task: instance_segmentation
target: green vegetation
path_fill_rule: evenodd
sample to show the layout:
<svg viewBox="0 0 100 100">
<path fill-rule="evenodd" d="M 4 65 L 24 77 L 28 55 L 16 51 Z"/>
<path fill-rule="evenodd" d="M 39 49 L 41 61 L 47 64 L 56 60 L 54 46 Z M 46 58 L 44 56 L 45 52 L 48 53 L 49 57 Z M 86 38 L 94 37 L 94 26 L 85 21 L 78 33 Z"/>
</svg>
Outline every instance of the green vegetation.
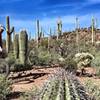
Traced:
<svg viewBox="0 0 100 100">
<path fill-rule="evenodd" d="M 7 100 L 7 95 L 10 94 L 12 88 L 11 87 L 11 80 L 9 80 L 2 75 L 0 75 L 0 100 Z"/>
<path fill-rule="evenodd" d="M 92 99 L 94 97 L 97 99 L 95 100 L 100 100 L 100 87 L 97 85 L 100 85 L 100 84 L 93 83 L 91 80 L 87 80 L 85 83 L 86 90 L 87 90 L 89 94 L 91 94 Z"/>
<path fill-rule="evenodd" d="M 76 74 L 80 69 L 82 74 L 84 73 L 84 68 L 87 67 L 94 67 L 96 70 L 96 76 L 100 77 L 100 44 L 97 45 L 98 40 L 96 34 L 94 34 L 95 29 L 98 33 L 100 33 L 100 29 L 96 30 L 94 26 L 94 21 L 92 18 L 92 27 L 79 29 L 78 28 L 74 31 L 70 32 L 62 32 L 62 21 L 58 19 L 57 26 L 57 32 L 56 34 L 51 32 L 51 29 L 48 37 L 44 36 L 43 30 L 39 20 L 37 20 L 37 24 L 36 29 L 37 27 L 36 39 L 28 39 L 28 34 L 26 30 L 22 30 L 18 33 L 20 34 L 15 34 L 14 30 L 14 26 L 10 29 L 10 28 L 9 16 L 6 17 L 6 31 L 7 35 L 6 40 L 2 41 L 2 37 L 1 35 L 4 30 L 0 27 L 0 46 L 4 47 L 2 52 L 0 52 L 0 74 L 3 75 L 4 73 L 4 76 L 0 76 L 0 97 L 2 100 L 6 99 L 6 97 L 10 92 L 10 84 L 8 78 L 9 72 L 17 72 L 24 71 L 32 69 L 33 65 L 37 66 L 36 67 L 40 66 L 41 68 L 48 67 L 52 67 L 56 66 L 57 67 L 61 67 L 58 71 L 58 72 L 50 76 L 48 80 L 40 90 L 36 90 L 29 92 L 29 91 L 22 95 L 21 99 L 28 100 L 28 99 L 45 100 L 90 100 L 90 98 L 87 94 L 85 89 L 75 77 L 76 76 L 71 74 L 75 73 Z M 91 84 L 87 82 L 86 85 L 88 93 L 93 94 L 93 98 L 97 98 L 96 100 L 100 99 L 99 93 L 100 89 L 95 86 L 94 84 Z M 12 42 L 11 36 L 14 31 L 13 41 Z M 5 74 L 6 72 L 6 76 L 5 78 Z M 41 26 L 41 31 L 40 29 Z"/>
</svg>

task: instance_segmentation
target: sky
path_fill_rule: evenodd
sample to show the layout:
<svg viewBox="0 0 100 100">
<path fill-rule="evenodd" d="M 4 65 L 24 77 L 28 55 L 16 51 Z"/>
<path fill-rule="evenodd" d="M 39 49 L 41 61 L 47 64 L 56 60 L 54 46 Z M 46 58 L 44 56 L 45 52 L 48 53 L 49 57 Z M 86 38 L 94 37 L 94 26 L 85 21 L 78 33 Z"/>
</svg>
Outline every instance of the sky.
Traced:
<svg viewBox="0 0 100 100">
<path fill-rule="evenodd" d="M 91 24 L 91 19 L 93 15 L 97 20 L 97 24 L 99 28 L 100 26 L 100 0 L 0 0 L 0 24 L 4 24 L 2 25 L 6 26 L 6 16 L 10 16 L 10 20 L 11 26 L 14 26 L 15 28 L 15 32 L 18 33 L 19 33 L 21 29 L 26 29 L 29 35 L 31 32 L 31 36 L 32 38 L 35 37 L 36 29 L 36 20 L 38 19 L 40 20 L 40 24 L 44 31 L 46 35 L 47 34 L 49 33 L 49 29 L 51 28 L 53 34 L 56 29 L 57 25 L 56 24 L 59 17 L 62 21 L 63 25 L 63 31 L 70 31 L 75 29 L 75 20 L 77 16 L 79 18 L 80 26 L 81 27 L 89 27 Z M 3 33 L 3 39 L 6 35 L 6 32 Z"/>
</svg>

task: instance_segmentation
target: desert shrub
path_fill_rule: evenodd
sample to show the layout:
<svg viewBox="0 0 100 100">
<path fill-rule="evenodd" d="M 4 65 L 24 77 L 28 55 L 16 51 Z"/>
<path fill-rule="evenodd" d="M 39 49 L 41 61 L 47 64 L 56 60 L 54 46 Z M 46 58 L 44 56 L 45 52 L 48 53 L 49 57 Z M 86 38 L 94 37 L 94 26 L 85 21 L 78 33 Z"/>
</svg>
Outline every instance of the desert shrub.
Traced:
<svg viewBox="0 0 100 100">
<path fill-rule="evenodd" d="M 28 70 L 32 69 L 32 66 L 30 64 L 26 64 L 24 65 L 21 63 L 19 59 L 16 59 L 15 63 L 10 67 L 10 71 L 16 72 Z"/>
<path fill-rule="evenodd" d="M 91 96 L 96 98 L 96 100 L 100 100 L 100 86 L 98 85 L 97 85 L 90 80 L 87 80 L 85 83 L 85 85 L 87 92 L 91 94 Z"/>
<path fill-rule="evenodd" d="M 38 47 L 40 48 L 35 48 L 31 50 L 29 55 L 28 58 L 30 64 L 33 65 L 41 65 L 41 66 L 45 65 L 49 65 L 54 64 L 61 63 L 61 61 L 59 61 L 59 57 L 60 58 L 62 57 L 58 54 L 56 54 L 58 53 L 53 51 L 51 52 L 50 52 L 46 49 L 43 47 Z"/>
<path fill-rule="evenodd" d="M 41 51 L 38 55 L 39 62 L 37 63 L 40 65 L 49 65 L 50 63 L 51 58 L 51 54 L 49 53 L 47 52 L 49 51 Z"/>
<path fill-rule="evenodd" d="M 96 76 L 100 77 L 100 68 L 96 68 Z"/>
<path fill-rule="evenodd" d="M 94 58 L 94 56 L 92 54 L 88 53 L 78 53 L 75 55 L 75 59 L 74 60 L 76 61 L 78 69 L 79 68 L 84 67 L 91 66 L 91 63 Z"/>
<path fill-rule="evenodd" d="M 93 59 L 92 66 L 96 67 L 100 67 L 100 52 L 96 52 L 95 54 L 95 58 Z"/>
<path fill-rule="evenodd" d="M 38 64 L 41 65 L 46 65 L 59 64 L 61 65 L 65 63 L 62 61 L 64 59 L 60 56 L 62 55 L 60 55 L 55 52 L 41 51 L 40 53 L 39 51 L 38 57 L 39 61 Z"/>
<path fill-rule="evenodd" d="M 74 73 L 76 73 L 77 68 L 77 64 L 74 60 L 72 57 L 72 59 L 70 58 L 66 58 L 65 61 L 66 63 L 64 67 L 67 71 Z"/>
<path fill-rule="evenodd" d="M 38 63 L 38 49 L 36 48 L 34 48 L 30 50 L 28 54 L 28 63 L 31 65 L 37 65 Z"/>
<path fill-rule="evenodd" d="M 0 51 L 0 58 L 4 58 L 7 57 L 7 53 L 4 49 L 1 53 Z"/>
<path fill-rule="evenodd" d="M 48 40 L 49 39 L 45 38 L 42 40 L 41 41 L 39 44 L 39 47 L 42 47 L 40 46 L 47 48 L 48 48 Z"/>
<path fill-rule="evenodd" d="M 10 94 L 12 88 L 11 87 L 11 80 L 9 80 L 2 75 L 0 75 L 0 100 L 7 100 L 7 95 Z"/>
<path fill-rule="evenodd" d="M 9 71 L 9 67 L 8 64 L 5 59 L 0 59 L 0 73 L 4 75 L 8 75 Z"/>
</svg>

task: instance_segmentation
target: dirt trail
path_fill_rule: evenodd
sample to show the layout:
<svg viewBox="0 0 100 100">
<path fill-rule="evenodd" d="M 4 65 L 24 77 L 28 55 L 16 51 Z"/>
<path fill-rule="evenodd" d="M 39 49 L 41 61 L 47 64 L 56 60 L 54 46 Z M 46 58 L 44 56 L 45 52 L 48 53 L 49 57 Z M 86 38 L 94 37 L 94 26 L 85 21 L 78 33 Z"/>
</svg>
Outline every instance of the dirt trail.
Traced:
<svg viewBox="0 0 100 100">
<path fill-rule="evenodd" d="M 57 68 L 47 68 L 43 69 L 33 69 L 29 71 L 27 71 L 23 73 L 24 72 L 16 73 L 11 73 L 9 77 L 13 79 L 14 82 L 12 86 L 12 94 L 13 92 L 11 99 L 9 100 L 20 100 L 18 99 L 20 94 L 20 93 L 24 93 L 24 92 L 32 90 L 32 89 L 34 85 L 39 88 L 43 85 L 43 84 L 48 78 L 51 73 L 54 73 L 54 70 L 55 72 Z"/>
</svg>

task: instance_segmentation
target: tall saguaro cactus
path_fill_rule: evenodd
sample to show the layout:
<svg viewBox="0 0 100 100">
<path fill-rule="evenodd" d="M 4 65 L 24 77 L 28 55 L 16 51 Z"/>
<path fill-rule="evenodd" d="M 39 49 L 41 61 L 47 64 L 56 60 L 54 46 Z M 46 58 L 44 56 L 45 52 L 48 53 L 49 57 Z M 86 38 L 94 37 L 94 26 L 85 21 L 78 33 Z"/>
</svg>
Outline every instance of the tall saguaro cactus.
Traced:
<svg viewBox="0 0 100 100">
<path fill-rule="evenodd" d="M 14 29 L 14 28 L 13 26 L 10 30 L 10 25 L 9 16 L 7 16 L 6 19 L 6 30 L 7 34 L 6 45 L 6 49 L 9 54 L 11 47 L 11 34 L 13 33 Z"/>
<path fill-rule="evenodd" d="M 15 59 L 19 58 L 19 35 L 17 34 L 15 34 L 14 39 L 14 53 Z"/>
<path fill-rule="evenodd" d="M 76 18 L 76 42 L 78 49 L 78 53 L 79 51 L 79 31 L 78 33 L 79 25 L 79 20 L 80 19 Z"/>
<path fill-rule="evenodd" d="M 0 29 L 0 47 L 2 47 L 2 34 L 4 30 L 3 26 L 1 24 Z"/>
<path fill-rule="evenodd" d="M 40 29 L 39 20 L 37 20 L 36 24 L 37 36 L 37 48 L 38 46 L 39 39 L 40 33 Z"/>
<path fill-rule="evenodd" d="M 61 19 L 58 19 L 57 24 L 57 30 L 58 36 L 62 35 L 62 23 Z"/>
<path fill-rule="evenodd" d="M 92 17 L 92 44 L 94 44 L 94 36 L 95 38 L 94 34 L 95 35 L 94 33 L 95 23 L 94 17 Z"/>
<path fill-rule="evenodd" d="M 26 30 L 22 30 L 19 35 L 19 56 L 21 64 L 25 65 L 27 62 L 27 55 L 28 41 L 28 36 Z"/>
</svg>

